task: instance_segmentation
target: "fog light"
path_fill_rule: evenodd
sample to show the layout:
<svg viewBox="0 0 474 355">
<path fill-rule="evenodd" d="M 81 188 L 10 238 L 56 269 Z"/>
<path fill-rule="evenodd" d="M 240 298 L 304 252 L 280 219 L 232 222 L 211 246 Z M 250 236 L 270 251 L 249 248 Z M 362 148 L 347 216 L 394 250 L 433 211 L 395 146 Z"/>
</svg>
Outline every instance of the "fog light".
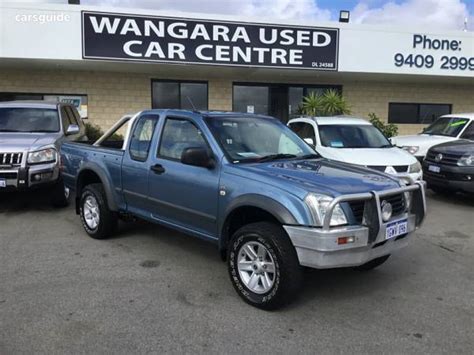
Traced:
<svg viewBox="0 0 474 355">
<path fill-rule="evenodd" d="M 354 236 L 350 236 L 348 237 L 339 237 L 337 240 L 337 244 L 340 245 L 351 243 L 353 243 L 355 240 Z"/>
<path fill-rule="evenodd" d="M 40 181 L 41 179 L 41 174 L 36 174 L 34 175 L 33 176 L 33 180 L 36 181 Z"/>
<path fill-rule="evenodd" d="M 388 202 L 385 200 L 381 202 L 382 218 L 384 222 L 385 222 L 389 220 L 391 218 L 392 214 L 392 205 Z"/>
</svg>

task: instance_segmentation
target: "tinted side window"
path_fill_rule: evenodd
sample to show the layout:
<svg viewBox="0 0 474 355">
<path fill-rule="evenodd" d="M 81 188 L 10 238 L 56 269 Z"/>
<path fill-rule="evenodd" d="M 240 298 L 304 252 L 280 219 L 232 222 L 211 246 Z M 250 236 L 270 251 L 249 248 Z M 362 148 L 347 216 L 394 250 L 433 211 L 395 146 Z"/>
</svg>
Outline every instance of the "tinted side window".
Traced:
<svg viewBox="0 0 474 355">
<path fill-rule="evenodd" d="M 462 134 L 460 138 L 468 139 L 470 140 L 474 140 L 474 121 L 471 121 L 471 123 L 469 125 Z"/>
<path fill-rule="evenodd" d="M 313 142 L 313 144 L 316 144 L 315 139 L 314 129 L 312 125 L 308 123 L 302 122 L 297 122 L 290 124 L 290 126 L 291 130 L 297 134 L 300 138 L 304 140 L 307 139 L 311 139 Z"/>
<path fill-rule="evenodd" d="M 130 140 L 130 155 L 133 160 L 144 161 L 148 158 L 149 151 L 153 135 L 157 121 L 158 116 L 149 116 L 140 117 L 133 131 L 132 136 Z"/>
<path fill-rule="evenodd" d="M 194 124 L 187 120 L 182 119 L 168 118 L 166 121 L 163 131 L 158 155 L 162 157 L 176 160 L 180 160 L 183 152 L 186 148 L 202 147 L 207 148 L 206 142 L 202 135 L 202 133 Z"/>
</svg>

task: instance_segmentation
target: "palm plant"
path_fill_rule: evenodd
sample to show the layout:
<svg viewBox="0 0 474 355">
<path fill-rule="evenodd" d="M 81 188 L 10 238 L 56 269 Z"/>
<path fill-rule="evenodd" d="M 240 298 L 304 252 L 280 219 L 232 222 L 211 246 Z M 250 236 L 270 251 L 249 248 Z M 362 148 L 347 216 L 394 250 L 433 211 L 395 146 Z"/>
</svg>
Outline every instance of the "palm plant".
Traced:
<svg viewBox="0 0 474 355">
<path fill-rule="evenodd" d="M 322 99 L 321 109 L 325 116 L 332 116 L 336 115 L 349 114 L 350 110 L 348 105 L 346 101 L 339 92 L 333 89 L 329 89 L 323 94 Z"/>
<path fill-rule="evenodd" d="M 342 95 L 336 90 L 330 89 L 321 95 L 314 92 L 309 93 L 308 95 L 304 97 L 301 106 L 303 114 L 311 116 L 331 116 L 345 114 L 350 114 L 350 110 L 348 104 Z"/>
<path fill-rule="evenodd" d="M 322 103 L 322 96 L 313 92 L 306 96 L 303 99 L 301 106 L 303 114 L 311 116 L 316 116 L 320 115 Z"/>
</svg>

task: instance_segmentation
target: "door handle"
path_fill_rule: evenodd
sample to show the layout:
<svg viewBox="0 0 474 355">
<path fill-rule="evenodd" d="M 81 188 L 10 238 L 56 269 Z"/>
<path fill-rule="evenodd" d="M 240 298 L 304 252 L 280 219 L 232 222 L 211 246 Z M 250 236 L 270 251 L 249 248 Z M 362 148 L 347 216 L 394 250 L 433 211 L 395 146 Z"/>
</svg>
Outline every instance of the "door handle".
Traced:
<svg viewBox="0 0 474 355">
<path fill-rule="evenodd" d="M 151 169 L 155 174 L 163 174 L 165 172 L 165 168 L 160 164 L 156 164 L 152 166 Z"/>
</svg>

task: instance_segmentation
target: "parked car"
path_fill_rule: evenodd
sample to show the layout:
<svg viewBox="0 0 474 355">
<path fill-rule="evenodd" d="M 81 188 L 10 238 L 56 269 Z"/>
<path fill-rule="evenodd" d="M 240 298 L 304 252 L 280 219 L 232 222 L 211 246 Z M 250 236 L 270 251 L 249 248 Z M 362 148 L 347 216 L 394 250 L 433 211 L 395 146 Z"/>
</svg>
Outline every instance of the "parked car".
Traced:
<svg viewBox="0 0 474 355">
<path fill-rule="evenodd" d="M 426 158 L 423 163 L 424 176 L 429 188 L 437 192 L 441 192 L 460 191 L 470 193 L 474 193 L 474 140 L 456 140 L 456 141 L 445 143 L 432 147 L 428 152 Z"/>
<path fill-rule="evenodd" d="M 399 136 L 391 138 L 391 142 L 395 145 L 407 151 L 412 154 L 421 162 L 422 162 L 430 148 L 435 145 L 460 139 L 474 139 L 474 113 L 465 113 L 463 114 L 452 114 L 442 116 L 426 128 L 420 134 L 416 135 Z"/>
<path fill-rule="evenodd" d="M 59 147 L 65 141 L 74 141 L 87 139 L 83 122 L 74 106 L 68 104 L 39 101 L 26 102 L 18 101 L 11 102 L 0 102 L 0 191 L 15 190 L 26 190 L 36 188 L 50 188 L 52 203 L 56 206 L 63 206 L 67 204 L 69 195 L 69 189 L 65 188 L 59 172 L 60 168 Z"/>
<path fill-rule="evenodd" d="M 164 225 L 215 243 L 227 263 L 230 278 L 237 293 L 249 304 L 266 309 L 276 308 L 292 300 L 296 295 L 302 280 L 302 267 L 322 268 L 355 267 L 368 270 L 384 263 L 391 253 L 408 244 L 411 234 L 421 223 L 425 214 L 424 188 L 421 182 L 406 187 L 397 179 L 373 170 L 323 159 L 301 139 L 277 119 L 251 114 L 221 113 L 203 113 L 178 110 L 148 110 L 123 119 L 92 146 L 80 143 L 64 143 L 61 149 L 65 184 L 76 192 L 76 211 L 80 216 L 85 231 L 93 238 L 101 239 L 114 234 L 119 216 L 133 216 Z M 123 144 L 107 144 L 107 138 L 130 119 L 130 124 Z"/>
<path fill-rule="evenodd" d="M 392 145 L 382 132 L 366 120 L 359 118 L 337 117 L 302 117 L 291 119 L 288 123 L 289 127 L 316 150 L 323 158 L 364 166 L 396 176 L 408 182 L 420 180 L 422 176 L 421 165 L 412 155 Z"/>
</svg>

